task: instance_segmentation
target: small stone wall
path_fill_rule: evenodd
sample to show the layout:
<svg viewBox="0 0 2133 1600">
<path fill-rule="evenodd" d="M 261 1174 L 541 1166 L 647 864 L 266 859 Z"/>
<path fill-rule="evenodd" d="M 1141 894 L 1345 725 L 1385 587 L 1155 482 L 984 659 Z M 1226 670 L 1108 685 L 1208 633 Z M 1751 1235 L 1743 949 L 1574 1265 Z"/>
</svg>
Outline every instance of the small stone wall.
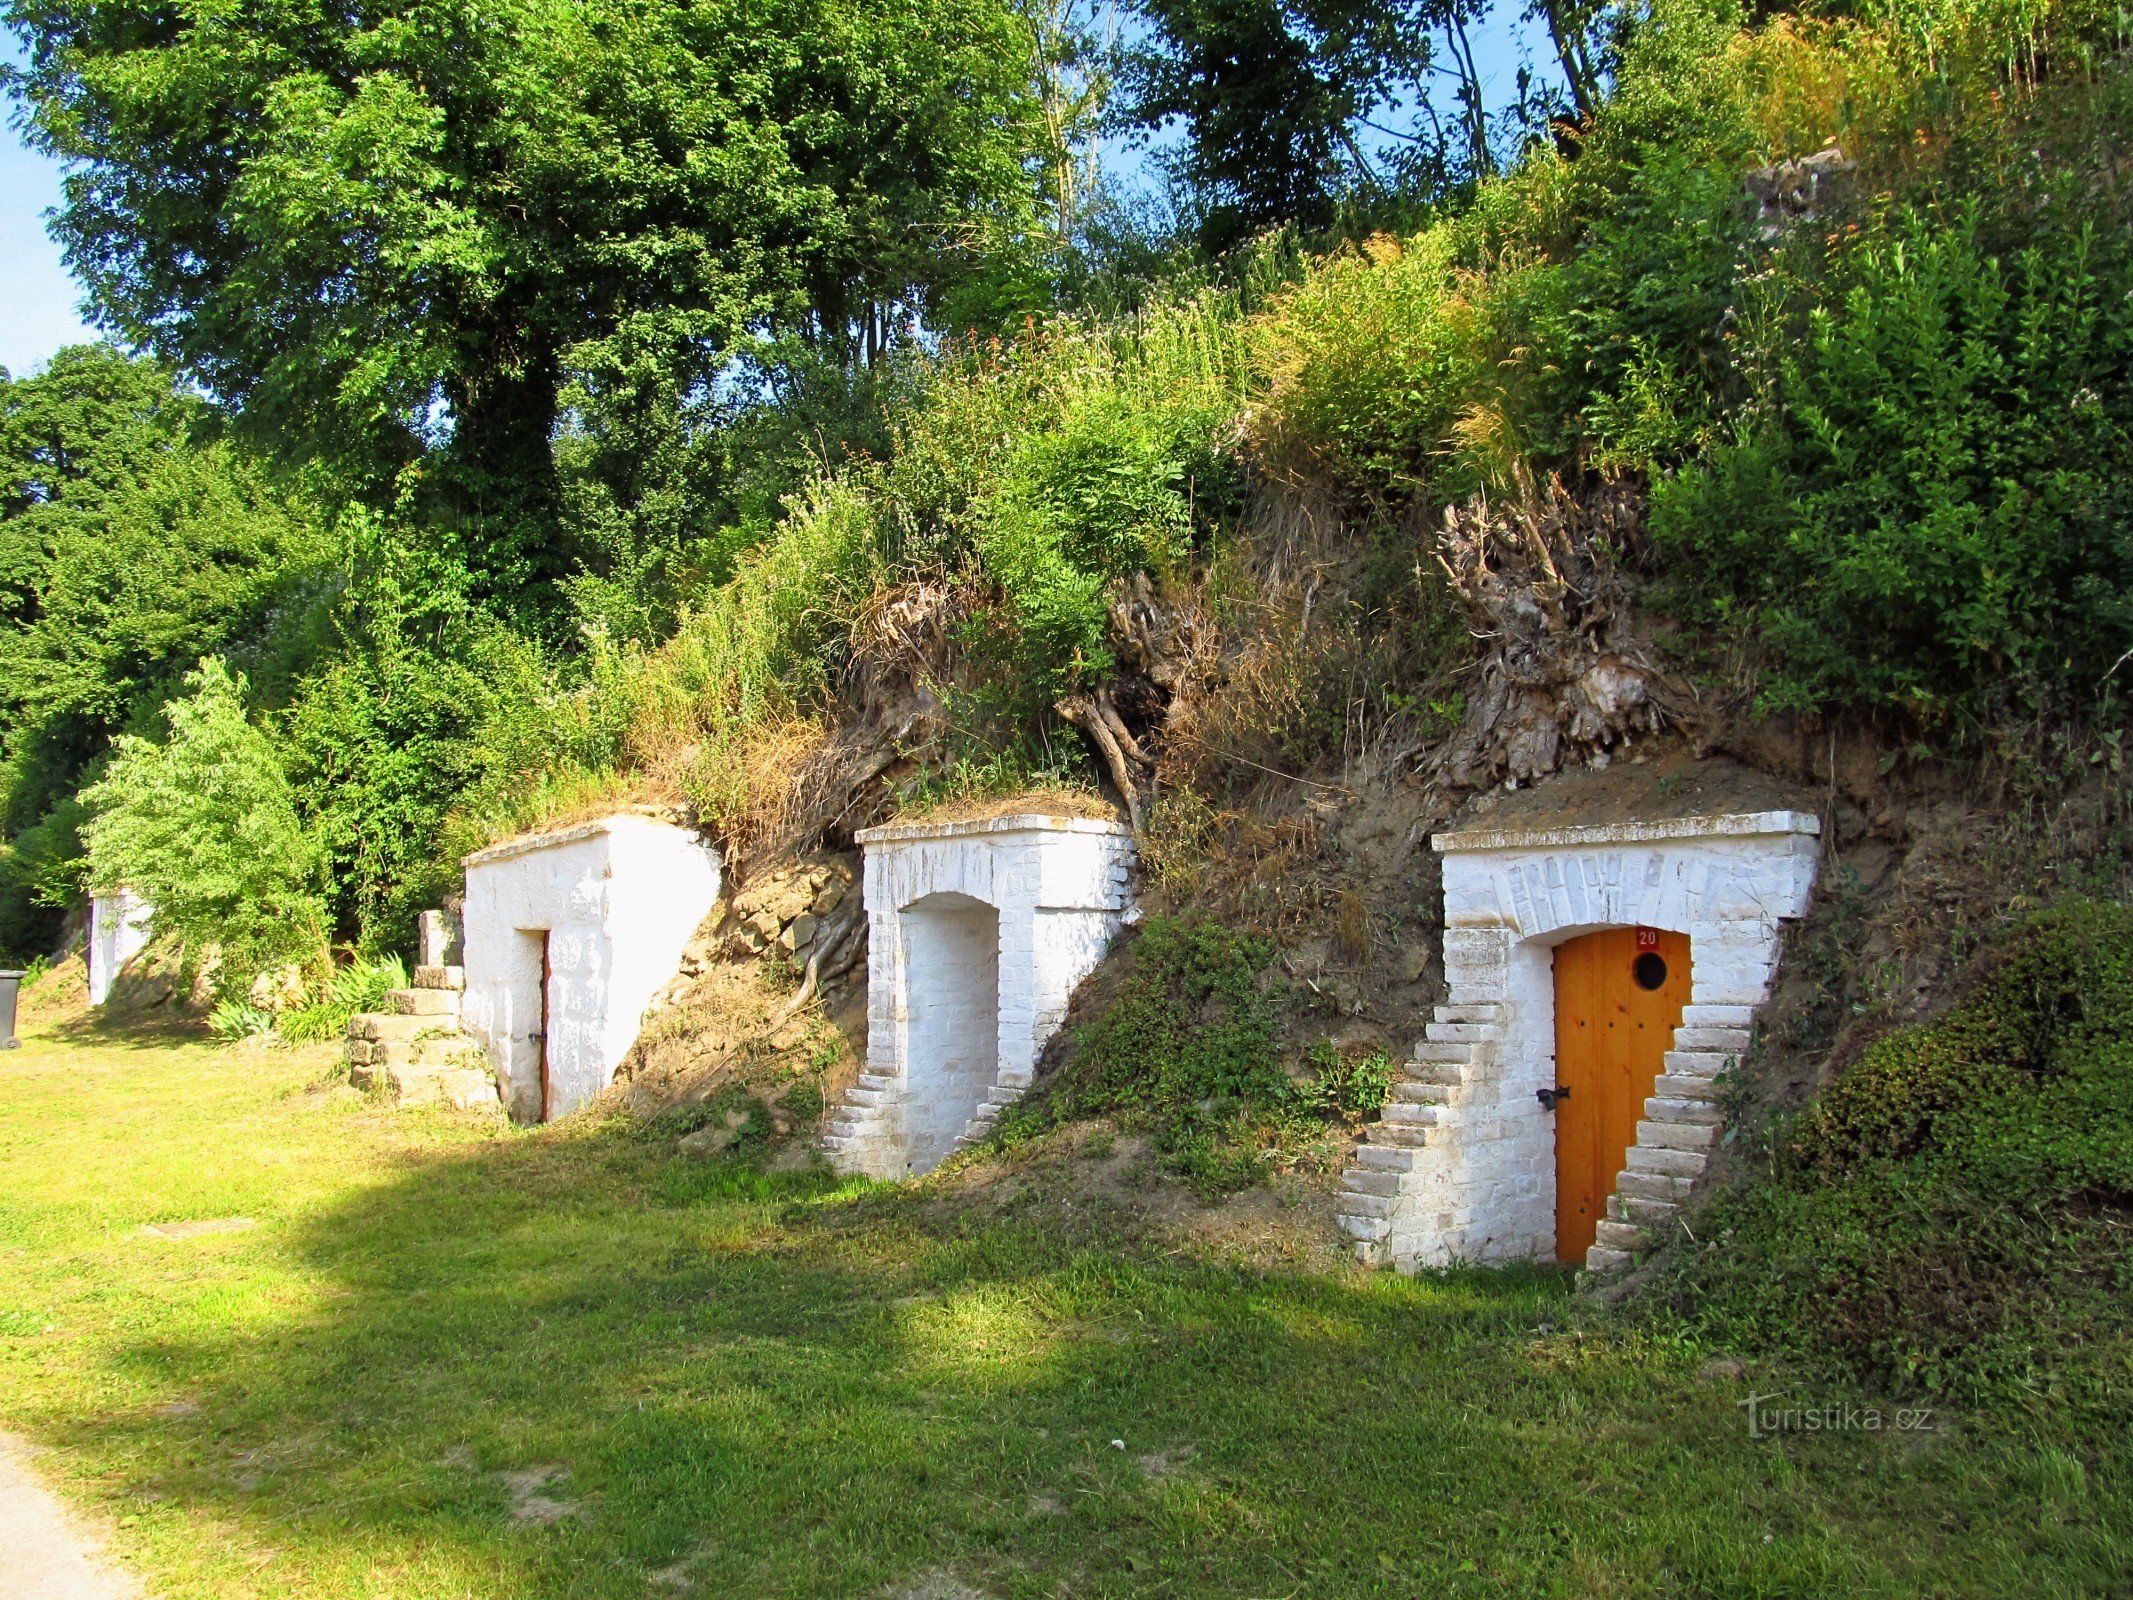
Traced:
<svg viewBox="0 0 2133 1600">
<path fill-rule="evenodd" d="M 1444 960 L 1448 992 L 1384 1115 L 1343 1180 L 1342 1222 L 1363 1260 L 1412 1267 L 1554 1255 L 1555 1168 L 1554 1121 L 1535 1093 L 1556 1083 L 1553 946 L 1605 927 L 1651 926 L 1689 935 L 1692 967 L 1691 997 L 1585 1265 L 1604 1270 L 1629 1264 L 1647 1226 L 1676 1215 L 1721 1133 L 1713 1080 L 1746 1050 L 1755 1009 L 1767 996 L 1779 954 L 1779 923 L 1806 910 L 1819 856 L 1819 820 L 1811 813 L 1787 810 L 1548 828 L 1479 828 L 1436 836 L 1444 879 Z"/>
<path fill-rule="evenodd" d="M 123 889 L 93 897 L 90 924 L 87 943 L 88 993 L 90 1004 L 100 1006 L 107 1000 L 114 982 L 127 963 L 147 945 L 152 931 L 153 908 L 132 891 Z"/>
<path fill-rule="evenodd" d="M 463 913 L 465 1026 L 487 1051 L 512 1116 L 525 1122 L 574 1111 L 606 1087 L 637 1037 L 649 1001 L 677 973 L 686 945 L 721 894 L 721 865 L 715 853 L 692 831 L 651 817 L 625 814 L 496 846 L 466 857 L 467 887 Z M 549 973 L 544 1016 L 541 976 L 545 949 Z"/>
<path fill-rule="evenodd" d="M 867 1067 L 826 1130 L 823 1146 L 839 1169 L 892 1178 L 928 1171 L 958 1145 L 978 1139 L 1031 1082 L 1038 1054 L 1063 1019 L 1074 989 L 1098 963 L 1127 916 L 1133 850 L 1128 830 L 1116 823 L 1082 818 L 1024 815 L 961 823 L 902 825 L 864 830 L 856 836 L 865 850 L 864 902 L 869 922 L 869 1034 Z"/>
</svg>

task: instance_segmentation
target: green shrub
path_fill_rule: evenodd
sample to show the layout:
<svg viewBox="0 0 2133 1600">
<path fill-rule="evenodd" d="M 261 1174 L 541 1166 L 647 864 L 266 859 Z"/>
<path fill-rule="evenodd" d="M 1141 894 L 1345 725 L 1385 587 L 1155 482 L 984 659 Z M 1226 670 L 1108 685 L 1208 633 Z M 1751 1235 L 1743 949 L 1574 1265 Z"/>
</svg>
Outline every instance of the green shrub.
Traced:
<svg viewBox="0 0 2133 1600">
<path fill-rule="evenodd" d="M 275 1016 L 265 1008 L 240 998 L 224 998 L 213 1007 L 209 1016 L 209 1028 L 214 1037 L 223 1042 L 236 1042 L 251 1038 L 268 1036 L 275 1028 Z"/>
<path fill-rule="evenodd" d="M 306 1004 L 286 1011 L 275 1020 L 275 1031 L 285 1043 L 297 1044 L 329 1042 L 342 1036 L 352 1016 L 381 1009 L 389 992 L 409 985 L 405 965 L 396 954 L 374 961 L 359 959 L 331 974 L 323 994 Z"/>
<path fill-rule="evenodd" d="M 1293 1090 L 1298 1103 L 1308 1111 L 1331 1120 L 1358 1122 L 1379 1113 L 1389 1098 L 1397 1075 L 1390 1054 L 1382 1049 L 1361 1056 L 1343 1057 L 1329 1041 L 1319 1040 L 1307 1057 L 1307 1064 L 1314 1069 L 1313 1077 Z"/>
<path fill-rule="evenodd" d="M 2018 249 L 1989 243 L 1976 204 L 1902 206 L 1833 261 L 1827 284 L 1799 285 L 1805 319 L 1764 319 L 1761 347 L 1747 351 L 1758 398 L 1741 416 L 1738 436 L 1698 465 L 1654 486 L 1651 528 L 1666 564 L 1668 603 L 1698 624 L 1759 634 L 1767 660 L 1758 690 L 1764 707 L 1803 710 L 1839 705 L 1898 710 L 1929 726 L 2065 709 L 2094 695 L 2133 633 L 2133 301 L 2133 264 L 2080 221 L 2039 217 Z"/>
<path fill-rule="evenodd" d="M 1883 1384 L 1970 1399 L 2031 1398 L 2087 1407 L 2120 1403 L 2133 1373 L 2133 1259 L 2123 1219 L 2133 1203 L 2133 908 L 2078 903 L 2030 919 L 1985 956 L 1970 993 L 1943 1021 L 1882 1037 L 1820 1096 L 1767 1171 L 1715 1199 L 1667 1270 L 1664 1299 L 1697 1330 L 1724 1342 L 1778 1349 L 1807 1365 Z"/>
<path fill-rule="evenodd" d="M 168 705 L 169 738 L 160 745 L 134 735 L 120 737 L 105 775 L 83 796 L 93 815 L 84 829 L 91 881 L 100 887 L 131 887 L 152 906 L 155 929 L 181 939 L 191 961 L 218 953 L 217 986 L 225 997 L 243 994 L 257 974 L 287 963 L 315 963 L 325 949 L 325 905 L 320 891 L 321 863 L 316 840 L 301 826 L 275 747 L 244 715 L 242 678 L 233 679 L 219 660 L 208 659 L 185 680 L 192 694 Z"/>
</svg>

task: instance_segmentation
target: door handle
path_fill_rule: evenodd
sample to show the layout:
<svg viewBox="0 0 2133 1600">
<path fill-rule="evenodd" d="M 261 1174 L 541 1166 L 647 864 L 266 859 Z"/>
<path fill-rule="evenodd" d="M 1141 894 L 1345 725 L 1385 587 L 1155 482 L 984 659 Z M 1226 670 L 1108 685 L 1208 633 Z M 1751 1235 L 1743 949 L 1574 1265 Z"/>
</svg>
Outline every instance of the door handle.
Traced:
<svg viewBox="0 0 2133 1600">
<path fill-rule="evenodd" d="M 1569 1087 L 1559 1085 L 1552 1088 L 1543 1088 L 1536 1091 L 1536 1098 L 1544 1109 L 1553 1111 L 1561 1101 L 1570 1097 L 1571 1091 Z"/>
</svg>

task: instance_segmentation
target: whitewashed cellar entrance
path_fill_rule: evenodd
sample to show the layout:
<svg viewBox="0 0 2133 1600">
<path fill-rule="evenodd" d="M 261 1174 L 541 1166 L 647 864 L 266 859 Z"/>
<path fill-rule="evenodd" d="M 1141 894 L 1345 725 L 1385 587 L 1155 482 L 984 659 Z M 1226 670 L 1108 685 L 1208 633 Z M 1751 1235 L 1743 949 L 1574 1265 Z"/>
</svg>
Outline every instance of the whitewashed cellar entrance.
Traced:
<svg viewBox="0 0 2133 1600">
<path fill-rule="evenodd" d="M 1442 858 L 1447 996 L 1385 1114 L 1344 1179 L 1342 1222 L 1364 1260 L 1411 1267 L 1557 1255 L 1558 1098 L 1565 1086 L 1558 1056 L 1558 986 L 1571 1006 L 1605 1002 L 1606 1016 L 1562 1018 L 1574 1042 L 1582 1025 L 1636 1027 L 1672 992 L 1680 1023 L 1650 1047 L 1650 1067 L 1623 1124 L 1626 1149 L 1597 1163 L 1585 1127 L 1578 1163 L 1565 1156 L 1564 1172 L 1598 1171 L 1592 1209 L 1605 1209 L 1582 1263 L 1596 1270 L 1628 1265 L 1648 1226 L 1674 1215 L 1721 1134 L 1713 1080 L 1738 1060 L 1777 967 L 1780 922 L 1805 912 L 1818 860 L 1820 820 L 1803 810 L 1769 810 L 1567 825 L 1506 822 L 1436 836 Z M 1557 974 L 1557 949 L 1604 930 L 1626 930 L 1620 942 L 1578 947 L 1579 963 Z"/>
<path fill-rule="evenodd" d="M 91 919 L 86 952 L 89 1003 L 100 1007 L 107 1001 L 114 983 L 129 962 L 144 949 L 152 936 L 153 908 L 130 889 L 121 889 L 108 893 L 98 893 L 92 898 Z"/>
<path fill-rule="evenodd" d="M 1038 1054 L 1063 1018 L 1073 990 L 1098 962 L 1125 919 L 1132 848 L 1128 832 L 1115 822 L 1024 814 L 972 822 L 888 826 L 861 831 L 869 938 L 869 1030 L 867 1067 L 826 1130 L 822 1145 L 841 1169 L 892 1178 L 929 1171 L 963 1142 L 976 1139 L 1030 1084 Z"/>
<path fill-rule="evenodd" d="M 520 1122 L 546 1120 L 572 1112 L 607 1086 L 637 1037 L 648 1002 L 677 973 L 686 943 L 719 899 L 722 872 L 718 856 L 693 831 L 643 815 L 621 814 L 501 844 L 468 856 L 463 931 L 465 978 L 462 1021 L 481 1042 L 496 1071 L 505 1106 Z"/>
</svg>

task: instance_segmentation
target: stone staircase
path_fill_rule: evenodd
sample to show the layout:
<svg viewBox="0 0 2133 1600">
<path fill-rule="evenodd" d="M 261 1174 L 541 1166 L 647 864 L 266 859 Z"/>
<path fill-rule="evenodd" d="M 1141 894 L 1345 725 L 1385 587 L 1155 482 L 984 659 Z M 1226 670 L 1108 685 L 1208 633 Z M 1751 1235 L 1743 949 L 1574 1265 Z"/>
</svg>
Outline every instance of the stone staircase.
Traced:
<svg viewBox="0 0 2133 1600">
<path fill-rule="evenodd" d="M 989 1089 L 987 1099 L 979 1105 L 970 1122 L 956 1140 L 956 1149 L 964 1149 L 982 1142 L 989 1137 L 1001 1114 L 1009 1106 L 1020 1100 L 1027 1091 L 1025 1086 L 995 1084 Z"/>
<path fill-rule="evenodd" d="M 1393 1222 L 1415 1178 L 1440 1117 L 1463 1097 L 1482 1052 L 1493 1050 L 1504 1039 L 1503 1006 L 1492 1004 L 1439 1005 L 1401 1080 L 1395 1084 L 1378 1122 L 1370 1126 L 1343 1178 L 1338 1201 L 1338 1223 L 1355 1244 L 1358 1259 L 1373 1266 L 1391 1259 Z"/>
<path fill-rule="evenodd" d="M 501 1105 L 494 1077 L 480 1044 L 460 1027 L 460 1009 L 465 970 L 457 965 L 424 965 L 414 969 L 411 987 L 389 991 L 383 1012 L 358 1014 L 348 1024 L 346 1047 L 352 1086 L 367 1092 L 380 1092 L 399 1105 L 446 1104 L 463 1109 L 493 1108 Z"/>
<path fill-rule="evenodd" d="M 869 1146 L 889 1140 L 894 1130 L 892 1120 L 896 1088 L 892 1075 L 862 1070 L 854 1086 L 847 1091 L 826 1121 L 817 1142 L 826 1155 L 856 1160 Z"/>
<path fill-rule="evenodd" d="M 892 1076 L 864 1070 L 825 1122 L 817 1144 L 831 1158 L 854 1159 L 875 1144 L 888 1142 L 895 1134 L 896 1084 Z M 987 1138 L 1004 1109 L 1018 1101 L 1027 1091 L 1025 1086 L 994 1084 L 956 1141 L 956 1149 L 968 1148 Z"/>
<path fill-rule="evenodd" d="M 1754 1010 L 1750 1005 L 1687 1005 L 1638 1126 L 1638 1142 L 1629 1151 L 1616 1188 L 1606 1199 L 1606 1219 L 1596 1226 L 1596 1243 L 1585 1259 L 1588 1270 L 1611 1271 L 1633 1265 L 1654 1237 L 1680 1216 L 1723 1133 L 1723 1115 L 1717 1102 L 1716 1078 L 1736 1066 L 1749 1047 Z"/>
</svg>

